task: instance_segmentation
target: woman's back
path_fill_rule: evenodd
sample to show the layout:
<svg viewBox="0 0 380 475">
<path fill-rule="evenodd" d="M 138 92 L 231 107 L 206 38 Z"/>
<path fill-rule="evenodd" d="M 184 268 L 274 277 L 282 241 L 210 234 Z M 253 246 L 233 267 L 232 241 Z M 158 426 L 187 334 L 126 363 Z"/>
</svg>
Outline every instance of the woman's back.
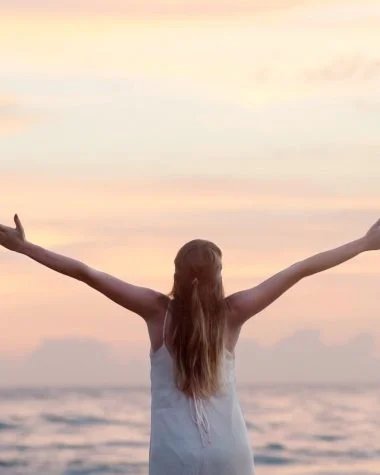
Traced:
<svg viewBox="0 0 380 475">
<path fill-rule="evenodd" d="M 225 349 L 223 359 L 223 386 L 220 392 L 205 401 L 195 398 L 189 398 L 176 388 L 174 378 L 174 362 L 167 344 L 167 323 L 170 316 L 169 304 L 164 321 L 162 334 L 163 344 L 158 350 L 150 352 L 151 368 L 151 427 L 149 475 L 194 475 L 252 475 L 254 471 L 254 462 L 252 450 L 236 390 L 235 377 L 235 359 L 232 353 Z"/>
</svg>

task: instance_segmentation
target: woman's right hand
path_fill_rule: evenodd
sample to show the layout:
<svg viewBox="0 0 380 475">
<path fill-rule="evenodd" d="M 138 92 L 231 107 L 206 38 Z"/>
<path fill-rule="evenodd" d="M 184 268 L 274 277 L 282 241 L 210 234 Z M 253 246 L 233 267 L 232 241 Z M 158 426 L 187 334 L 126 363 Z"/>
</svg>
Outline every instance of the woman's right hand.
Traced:
<svg viewBox="0 0 380 475">
<path fill-rule="evenodd" d="M 19 219 L 17 214 L 15 214 L 14 219 L 17 228 L 13 228 L 0 224 L 0 245 L 12 251 L 20 252 L 22 248 L 24 243 L 26 242 L 24 229 Z"/>
<path fill-rule="evenodd" d="M 380 219 L 378 219 L 371 227 L 367 232 L 364 237 L 364 239 L 366 243 L 366 249 L 369 250 L 380 250 Z"/>
</svg>

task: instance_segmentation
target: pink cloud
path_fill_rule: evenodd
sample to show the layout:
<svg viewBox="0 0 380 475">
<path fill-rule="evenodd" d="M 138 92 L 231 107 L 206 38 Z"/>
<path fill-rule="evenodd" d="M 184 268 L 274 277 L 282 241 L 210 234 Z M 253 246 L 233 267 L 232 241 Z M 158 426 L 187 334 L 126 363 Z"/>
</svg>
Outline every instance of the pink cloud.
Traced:
<svg viewBox="0 0 380 475">
<path fill-rule="evenodd" d="M 250 1 L 242 0 L 194 0 L 190 2 L 186 0 L 145 0 L 124 2 L 120 0 L 99 0 L 95 2 L 88 0 L 68 0 L 64 2 L 43 0 L 0 0 L 0 10 L 23 11 L 44 11 L 71 12 L 69 11 L 92 13 L 96 14 L 107 13 L 147 15 L 216 15 L 228 15 L 235 14 L 254 13 L 285 9 L 300 5 L 307 3 L 315 4 L 315 0 L 307 0 L 307 2 L 300 0 L 254 0 Z"/>
</svg>

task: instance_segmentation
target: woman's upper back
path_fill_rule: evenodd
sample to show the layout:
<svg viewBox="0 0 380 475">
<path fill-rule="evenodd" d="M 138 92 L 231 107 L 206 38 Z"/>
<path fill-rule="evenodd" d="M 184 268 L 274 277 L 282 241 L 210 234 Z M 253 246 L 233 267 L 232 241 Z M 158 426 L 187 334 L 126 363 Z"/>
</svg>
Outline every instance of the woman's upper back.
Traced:
<svg viewBox="0 0 380 475">
<path fill-rule="evenodd" d="M 155 347 L 151 346 L 150 350 L 151 370 L 151 377 L 152 389 L 160 387 L 175 387 L 173 375 L 174 362 L 171 350 L 171 336 L 169 333 L 171 314 L 170 302 L 169 300 L 162 324 L 160 339 L 160 343 Z M 223 366 L 223 380 L 229 382 L 235 381 L 235 353 L 225 346 L 224 351 Z M 155 328 L 155 332 L 157 332 L 157 328 Z"/>
<path fill-rule="evenodd" d="M 148 331 L 150 339 L 150 355 L 154 355 L 164 344 L 171 355 L 171 345 L 172 341 L 171 324 L 172 315 L 171 308 L 172 300 L 168 297 L 165 306 L 161 306 L 160 310 L 154 319 L 150 319 L 147 323 Z M 226 351 L 234 357 L 235 353 L 235 349 L 240 333 L 240 327 L 229 325 L 230 316 L 227 308 L 226 313 L 225 343 Z"/>
</svg>

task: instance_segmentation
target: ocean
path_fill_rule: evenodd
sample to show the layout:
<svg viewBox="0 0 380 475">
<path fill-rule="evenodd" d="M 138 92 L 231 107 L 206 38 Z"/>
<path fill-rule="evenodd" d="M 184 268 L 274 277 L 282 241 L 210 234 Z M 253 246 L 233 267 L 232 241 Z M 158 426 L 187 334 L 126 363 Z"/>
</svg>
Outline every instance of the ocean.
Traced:
<svg viewBox="0 0 380 475">
<path fill-rule="evenodd" d="M 150 428 L 150 393 L 148 388 L 124 387 L 52 388 L 37 387 L 33 388 L 0 388 L 0 475 L 82 475 L 147 474 Z M 380 385 L 274 385 L 238 387 L 240 400 L 254 454 L 256 475 L 359 475 L 380 474 Z"/>
</svg>

